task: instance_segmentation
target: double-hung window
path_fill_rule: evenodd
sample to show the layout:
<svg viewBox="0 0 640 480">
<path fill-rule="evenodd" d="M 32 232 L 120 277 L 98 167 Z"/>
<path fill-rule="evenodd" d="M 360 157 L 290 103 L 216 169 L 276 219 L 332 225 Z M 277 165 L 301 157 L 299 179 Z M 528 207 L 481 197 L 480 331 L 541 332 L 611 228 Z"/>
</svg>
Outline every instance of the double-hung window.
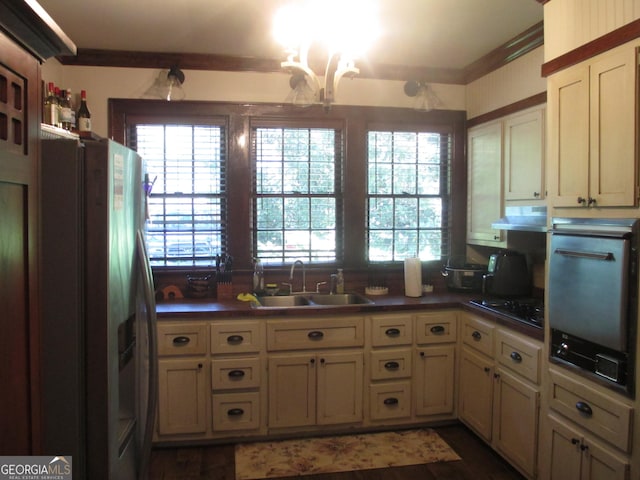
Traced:
<svg viewBox="0 0 640 480">
<path fill-rule="evenodd" d="M 225 250 L 226 236 L 226 193 L 225 189 L 226 151 L 226 130 L 223 122 L 171 123 L 157 123 L 140 121 L 130 127 L 130 143 L 144 159 L 149 182 L 152 186 L 148 199 L 147 243 L 151 266 L 207 266 L 212 264 L 216 255 Z"/>
<path fill-rule="evenodd" d="M 401 261 L 409 257 L 418 257 L 423 260 L 438 260 L 447 255 L 450 249 L 450 169 L 452 153 L 452 134 L 446 131 L 371 128 L 367 137 L 367 169 L 368 173 L 367 218 L 367 237 L 368 259 L 369 263 Z"/>
<path fill-rule="evenodd" d="M 340 127 L 317 125 L 284 125 L 272 122 L 262 124 L 258 122 L 252 126 L 252 160 L 254 171 L 253 222 L 253 242 L 254 254 L 268 264 L 287 263 L 299 258 L 306 263 L 329 263 L 337 261 L 341 255 L 342 221 L 342 161 L 343 157 L 342 132 Z"/>
</svg>

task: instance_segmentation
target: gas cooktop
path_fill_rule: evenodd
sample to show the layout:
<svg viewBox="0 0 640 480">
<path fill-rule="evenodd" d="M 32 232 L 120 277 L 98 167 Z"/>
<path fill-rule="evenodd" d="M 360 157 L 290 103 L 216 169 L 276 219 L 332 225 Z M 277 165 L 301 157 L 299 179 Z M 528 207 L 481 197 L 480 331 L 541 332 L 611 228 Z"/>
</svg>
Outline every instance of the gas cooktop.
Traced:
<svg viewBox="0 0 640 480">
<path fill-rule="evenodd" d="M 544 305 L 541 299 L 527 297 L 514 299 L 492 298 L 476 299 L 469 301 L 474 305 L 482 307 L 486 310 L 504 315 L 514 320 L 518 321 L 540 328 L 544 326 Z"/>
</svg>

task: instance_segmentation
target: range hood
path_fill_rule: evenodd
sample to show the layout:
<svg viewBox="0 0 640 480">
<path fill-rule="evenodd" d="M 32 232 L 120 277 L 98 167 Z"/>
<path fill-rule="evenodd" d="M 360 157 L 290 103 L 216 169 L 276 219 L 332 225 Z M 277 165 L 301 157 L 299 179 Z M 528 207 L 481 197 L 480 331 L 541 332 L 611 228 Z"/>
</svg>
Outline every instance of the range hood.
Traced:
<svg viewBox="0 0 640 480">
<path fill-rule="evenodd" d="M 547 232 L 547 206 L 507 206 L 505 209 L 505 216 L 492 223 L 492 228 L 500 230 L 511 230 L 535 232 Z"/>
</svg>

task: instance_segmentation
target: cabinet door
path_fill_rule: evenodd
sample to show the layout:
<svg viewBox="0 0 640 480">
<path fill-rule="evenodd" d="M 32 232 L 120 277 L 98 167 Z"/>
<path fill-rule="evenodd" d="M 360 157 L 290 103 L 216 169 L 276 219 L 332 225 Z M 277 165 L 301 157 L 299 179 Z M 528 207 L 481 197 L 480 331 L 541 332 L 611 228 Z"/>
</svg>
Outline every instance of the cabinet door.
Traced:
<svg viewBox="0 0 640 480">
<path fill-rule="evenodd" d="M 604 55 L 591 65 L 590 72 L 591 107 L 590 116 L 590 184 L 589 195 L 595 202 L 594 206 L 635 206 L 637 201 L 636 190 L 637 179 L 636 142 L 636 81 L 636 48 L 625 48 L 615 53 Z"/>
<path fill-rule="evenodd" d="M 493 381 L 493 367 L 490 359 L 472 352 L 463 346 L 460 362 L 459 383 L 459 418 L 487 441 L 491 441 L 492 425 Z"/>
<path fill-rule="evenodd" d="M 539 391 L 500 367 L 496 372 L 494 391 L 494 422 L 493 439 L 495 447 L 517 466 L 529 475 L 533 476 L 536 468 L 539 400 Z"/>
<path fill-rule="evenodd" d="M 571 67 L 548 78 L 548 83 L 547 130 L 549 134 L 548 159 L 548 194 L 552 205 L 559 207 L 574 207 L 583 205 L 577 199 L 588 199 L 589 125 L 589 71 L 588 66 Z"/>
<path fill-rule="evenodd" d="M 208 396 L 206 364 L 204 359 L 177 359 L 173 360 L 159 360 L 159 367 L 158 433 L 162 435 L 197 433 L 203 433 L 207 430 L 206 407 Z"/>
<path fill-rule="evenodd" d="M 545 460 L 549 466 L 549 480 L 628 480 L 630 464 L 626 458 L 593 441 L 590 437 L 584 437 L 578 428 L 571 425 L 550 414 L 547 418 L 548 422 L 548 441 L 540 444 L 547 449 Z"/>
<path fill-rule="evenodd" d="M 504 173 L 505 177 L 504 194 L 505 200 L 539 200 L 543 198 L 545 193 L 544 180 L 544 117 L 542 108 L 533 110 L 509 117 L 504 122 Z"/>
<path fill-rule="evenodd" d="M 316 354 L 303 354 L 301 355 L 271 355 L 268 360 L 269 422 L 269 427 L 285 427 L 314 425 L 316 420 Z"/>
<path fill-rule="evenodd" d="M 361 422 L 363 417 L 363 386 L 364 382 L 363 363 L 363 355 L 360 351 L 351 353 L 324 353 L 317 356 L 317 424 L 322 425 Z"/>
<path fill-rule="evenodd" d="M 503 241 L 501 231 L 492 228 L 490 224 L 502 216 L 502 125 L 500 121 L 470 129 L 468 133 L 468 199 L 467 222 L 467 239 L 469 243 L 496 245 Z"/>
<path fill-rule="evenodd" d="M 419 348 L 416 352 L 414 381 L 416 396 L 416 415 L 422 415 L 449 414 L 454 412 L 454 383 L 455 345 L 450 345 Z"/>
</svg>

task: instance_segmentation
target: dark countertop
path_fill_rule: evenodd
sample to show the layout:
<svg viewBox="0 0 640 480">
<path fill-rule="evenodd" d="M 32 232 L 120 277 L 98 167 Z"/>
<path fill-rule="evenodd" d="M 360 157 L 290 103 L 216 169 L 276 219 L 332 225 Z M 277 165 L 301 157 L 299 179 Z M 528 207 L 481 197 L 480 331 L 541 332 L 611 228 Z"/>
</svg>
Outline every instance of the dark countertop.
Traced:
<svg viewBox="0 0 640 480">
<path fill-rule="evenodd" d="M 542 341 L 544 337 L 544 330 L 476 306 L 469 303 L 473 298 L 478 298 L 479 294 L 472 294 L 448 292 L 426 294 L 421 297 L 413 298 L 400 295 L 368 296 L 374 304 L 339 306 L 306 306 L 298 308 L 292 307 L 282 308 L 278 307 L 258 308 L 252 308 L 249 302 L 234 300 L 219 301 L 211 298 L 199 299 L 182 299 L 158 302 L 156 309 L 159 320 L 169 319 L 224 319 L 254 317 L 277 318 L 317 315 L 328 315 L 358 313 L 378 313 L 404 311 L 455 308 L 461 308 L 517 331 L 532 338 Z"/>
</svg>

